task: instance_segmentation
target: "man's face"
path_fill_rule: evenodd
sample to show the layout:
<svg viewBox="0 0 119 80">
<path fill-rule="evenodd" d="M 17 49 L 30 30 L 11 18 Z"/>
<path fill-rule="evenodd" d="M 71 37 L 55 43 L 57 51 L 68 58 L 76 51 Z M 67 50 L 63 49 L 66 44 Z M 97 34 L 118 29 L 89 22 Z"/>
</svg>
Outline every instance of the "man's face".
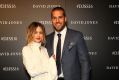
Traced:
<svg viewBox="0 0 119 80">
<path fill-rule="evenodd" d="M 63 14 L 63 11 L 61 10 L 56 10 L 52 12 L 52 17 L 51 21 L 52 19 L 52 24 L 55 30 L 59 32 L 63 30 L 65 26 L 66 22 L 66 18 Z"/>
</svg>

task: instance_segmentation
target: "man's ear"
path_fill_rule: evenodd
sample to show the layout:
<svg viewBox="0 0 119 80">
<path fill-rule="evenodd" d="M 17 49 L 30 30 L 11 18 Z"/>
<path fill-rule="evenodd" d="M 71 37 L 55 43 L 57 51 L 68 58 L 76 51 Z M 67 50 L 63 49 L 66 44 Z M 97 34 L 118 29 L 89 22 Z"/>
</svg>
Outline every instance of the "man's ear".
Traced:
<svg viewBox="0 0 119 80">
<path fill-rule="evenodd" d="M 67 18 L 65 16 L 65 22 L 67 22 Z"/>
</svg>

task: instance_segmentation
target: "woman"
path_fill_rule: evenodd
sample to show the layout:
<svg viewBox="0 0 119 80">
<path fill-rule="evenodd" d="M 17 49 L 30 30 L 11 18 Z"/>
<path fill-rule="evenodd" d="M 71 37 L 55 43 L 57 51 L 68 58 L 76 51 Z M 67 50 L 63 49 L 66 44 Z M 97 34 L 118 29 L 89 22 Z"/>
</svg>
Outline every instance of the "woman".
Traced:
<svg viewBox="0 0 119 80">
<path fill-rule="evenodd" d="M 27 71 L 31 78 L 31 80 L 57 80 L 57 72 L 55 60 L 54 56 L 53 56 L 49 58 L 46 48 L 44 47 L 45 39 L 45 30 L 44 26 L 40 23 L 36 22 L 32 22 L 28 27 L 27 32 L 27 45 L 23 47 L 22 53 L 23 59 L 23 63 Z"/>
</svg>

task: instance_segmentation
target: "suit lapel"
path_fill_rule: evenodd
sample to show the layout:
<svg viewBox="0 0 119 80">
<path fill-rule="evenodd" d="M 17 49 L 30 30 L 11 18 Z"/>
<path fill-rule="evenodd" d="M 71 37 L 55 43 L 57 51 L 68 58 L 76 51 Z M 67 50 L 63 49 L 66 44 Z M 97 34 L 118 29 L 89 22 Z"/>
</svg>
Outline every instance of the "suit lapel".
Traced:
<svg viewBox="0 0 119 80">
<path fill-rule="evenodd" d="M 54 31 L 50 38 L 50 49 L 49 47 L 50 51 L 49 55 L 50 54 L 49 56 L 53 56 L 51 55 L 55 52 L 53 52 L 53 48 L 54 36 Z"/>
<path fill-rule="evenodd" d="M 70 42 L 70 38 L 71 36 L 70 31 L 67 27 L 67 30 L 66 35 L 63 48 L 62 55 L 63 56 L 65 52 L 65 50 L 69 49 L 68 48 L 68 46 Z"/>
</svg>

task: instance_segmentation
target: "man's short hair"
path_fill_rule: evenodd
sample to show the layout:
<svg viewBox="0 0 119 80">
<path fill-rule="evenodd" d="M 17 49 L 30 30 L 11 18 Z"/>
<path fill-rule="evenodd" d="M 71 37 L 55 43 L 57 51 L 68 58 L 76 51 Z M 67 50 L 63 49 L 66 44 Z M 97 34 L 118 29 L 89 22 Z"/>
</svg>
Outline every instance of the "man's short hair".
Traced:
<svg viewBox="0 0 119 80">
<path fill-rule="evenodd" d="M 52 9 L 51 14 L 51 18 L 52 16 L 52 12 L 56 11 L 54 10 L 59 10 L 63 11 L 63 14 L 66 18 L 66 15 L 65 10 L 61 7 L 56 7 Z"/>
</svg>

